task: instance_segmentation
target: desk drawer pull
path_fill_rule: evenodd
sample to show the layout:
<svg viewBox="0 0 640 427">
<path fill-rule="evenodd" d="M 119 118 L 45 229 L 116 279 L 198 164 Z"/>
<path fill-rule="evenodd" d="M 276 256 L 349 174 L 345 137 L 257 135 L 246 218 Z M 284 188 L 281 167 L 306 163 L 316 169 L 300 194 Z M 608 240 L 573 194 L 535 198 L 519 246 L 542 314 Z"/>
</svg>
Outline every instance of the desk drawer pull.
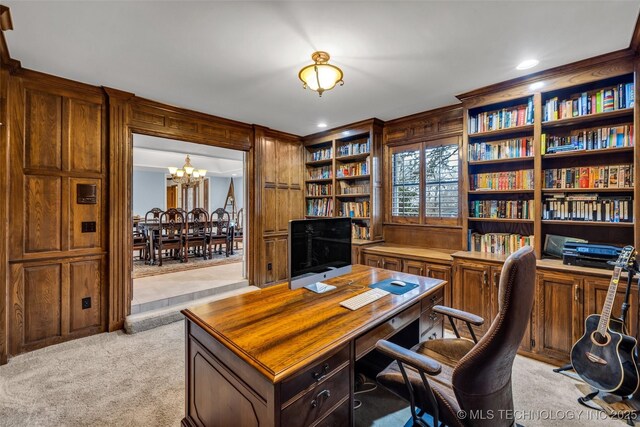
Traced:
<svg viewBox="0 0 640 427">
<path fill-rule="evenodd" d="M 330 369 L 329 364 L 325 363 L 322 368 L 320 372 L 314 372 L 313 371 L 312 376 L 316 382 L 319 382 L 324 379 L 327 375 Z"/>
<path fill-rule="evenodd" d="M 432 313 L 429 315 L 429 319 L 433 321 L 437 320 L 438 318 L 438 317 L 437 313 Z"/>
<path fill-rule="evenodd" d="M 317 394 L 316 398 L 311 402 L 311 406 L 315 408 L 316 407 L 317 407 L 319 403 L 318 402 L 321 398 L 326 397 L 327 399 L 330 398 L 331 395 L 329 390 L 326 389 Z"/>
</svg>

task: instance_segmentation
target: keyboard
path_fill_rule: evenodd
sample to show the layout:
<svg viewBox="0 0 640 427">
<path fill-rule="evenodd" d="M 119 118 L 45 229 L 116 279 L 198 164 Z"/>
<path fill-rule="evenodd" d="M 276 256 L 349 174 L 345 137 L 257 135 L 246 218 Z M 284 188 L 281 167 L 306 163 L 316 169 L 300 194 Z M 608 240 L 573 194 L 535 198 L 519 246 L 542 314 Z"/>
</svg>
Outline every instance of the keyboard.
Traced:
<svg viewBox="0 0 640 427">
<path fill-rule="evenodd" d="M 377 300 L 391 293 L 382 289 L 374 288 L 360 294 L 340 302 L 340 305 L 348 309 L 352 310 L 356 310 Z"/>
</svg>

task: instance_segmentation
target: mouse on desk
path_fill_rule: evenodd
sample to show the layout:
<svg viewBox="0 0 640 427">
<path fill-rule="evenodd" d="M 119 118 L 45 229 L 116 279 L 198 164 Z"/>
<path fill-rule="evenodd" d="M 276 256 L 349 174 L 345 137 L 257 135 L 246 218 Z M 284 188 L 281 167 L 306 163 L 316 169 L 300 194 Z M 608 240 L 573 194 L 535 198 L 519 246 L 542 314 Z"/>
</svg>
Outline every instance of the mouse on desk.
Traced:
<svg viewBox="0 0 640 427">
<path fill-rule="evenodd" d="M 402 281 L 398 280 L 394 280 L 390 282 L 390 285 L 398 286 L 402 287 L 406 286 L 406 283 Z"/>
</svg>

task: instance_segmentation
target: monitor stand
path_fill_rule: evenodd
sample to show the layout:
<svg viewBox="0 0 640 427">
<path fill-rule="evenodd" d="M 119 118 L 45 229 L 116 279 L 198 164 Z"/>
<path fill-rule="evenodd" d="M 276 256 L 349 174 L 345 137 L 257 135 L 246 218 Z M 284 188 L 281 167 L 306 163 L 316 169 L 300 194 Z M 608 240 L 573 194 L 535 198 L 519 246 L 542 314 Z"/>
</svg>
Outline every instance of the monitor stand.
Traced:
<svg viewBox="0 0 640 427">
<path fill-rule="evenodd" d="M 305 286 L 305 288 L 313 292 L 318 293 L 323 293 L 336 289 L 336 286 L 326 284 L 322 282 L 316 282 L 316 283 L 309 285 Z"/>
</svg>

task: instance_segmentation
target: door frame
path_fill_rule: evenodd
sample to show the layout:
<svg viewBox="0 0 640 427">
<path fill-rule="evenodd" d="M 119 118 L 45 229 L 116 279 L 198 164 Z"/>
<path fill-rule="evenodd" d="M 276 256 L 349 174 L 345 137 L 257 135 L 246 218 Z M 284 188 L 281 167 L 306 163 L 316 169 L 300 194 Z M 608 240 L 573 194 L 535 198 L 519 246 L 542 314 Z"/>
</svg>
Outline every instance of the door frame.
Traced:
<svg viewBox="0 0 640 427">
<path fill-rule="evenodd" d="M 108 331 L 123 329 L 126 316 L 131 313 L 132 287 L 132 236 L 131 229 L 132 217 L 133 133 L 244 151 L 248 154 L 245 158 L 245 211 L 250 219 L 255 215 L 251 197 L 254 192 L 255 171 L 252 166 L 254 162 L 254 126 L 156 102 L 137 97 L 132 93 L 110 88 L 102 87 L 107 95 L 109 142 L 109 236 Z M 252 263 L 254 258 L 254 242 L 252 238 L 254 221 L 249 221 L 246 225 L 247 235 L 245 257 L 248 283 L 254 283 Z"/>
</svg>

